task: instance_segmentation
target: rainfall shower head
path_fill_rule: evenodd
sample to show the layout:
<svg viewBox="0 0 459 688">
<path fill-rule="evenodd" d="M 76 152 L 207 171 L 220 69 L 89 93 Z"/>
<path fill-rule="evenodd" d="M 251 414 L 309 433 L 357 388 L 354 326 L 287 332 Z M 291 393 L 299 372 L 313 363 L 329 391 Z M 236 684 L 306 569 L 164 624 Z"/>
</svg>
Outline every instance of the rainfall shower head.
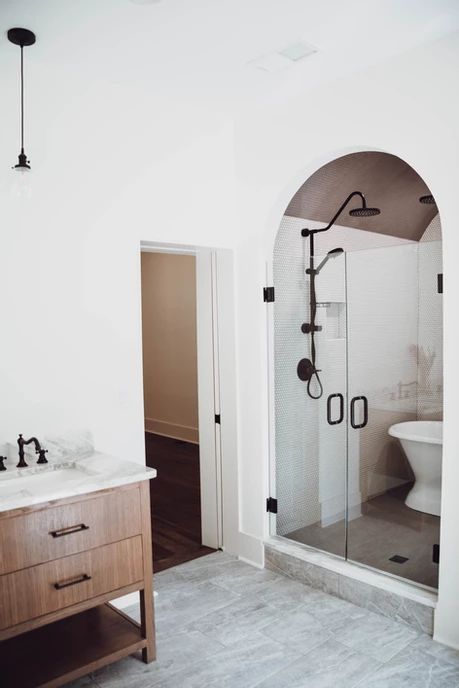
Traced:
<svg viewBox="0 0 459 688">
<path fill-rule="evenodd" d="M 435 200 L 433 195 L 429 194 L 428 195 L 424 195 L 419 198 L 419 202 L 423 204 L 433 205 L 436 204 Z"/>
<path fill-rule="evenodd" d="M 348 214 L 353 217 L 369 217 L 379 215 L 381 211 L 375 207 L 367 207 L 365 203 L 365 206 L 360 208 L 351 209 Z"/>
<path fill-rule="evenodd" d="M 349 215 L 353 217 L 368 217 L 375 216 L 380 214 L 380 209 L 375 207 L 367 207 L 366 200 L 363 194 L 359 192 L 358 194 L 361 198 L 362 204 L 360 208 L 354 208 L 349 211 Z"/>
</svg>

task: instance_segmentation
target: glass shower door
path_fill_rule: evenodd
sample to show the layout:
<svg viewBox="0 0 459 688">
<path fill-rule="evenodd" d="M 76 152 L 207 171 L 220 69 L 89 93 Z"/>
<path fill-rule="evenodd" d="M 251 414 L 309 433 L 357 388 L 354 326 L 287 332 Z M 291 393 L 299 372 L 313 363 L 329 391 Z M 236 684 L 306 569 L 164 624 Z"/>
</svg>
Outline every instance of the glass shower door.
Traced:
<svg viewBox="0 0 459 688">
<path fill-rule="evenodd" d="M 438 276 L 442 271 L 440 242 L 411 243 L 340 253 L 334 250 L 314 258 L 314 272 L 311 280 L 308 242 L 299 242 L 297 230 L 278 236 L 274 264 L 274 312 L 275 471 L 272 495 L 277 499 L 277 514 L 272 515 L 273 533 L 362 565 L 436 588 L 439 568 L 433 559 L 434 546 L 439 543 L 440 515 L 414 509 L 405 501 L 416 480 L 399 440 L 388 433 L 392 425 L 408 421 L 441 419 L 442 370 L 441 353 L 441 295 L 437 290 Z M 308 380 L 314 358 L 318 376 Z M 315 327 L 312 347 L 311 324 Z"/>
<path fill-rule="evenodd" d="M 274 331 L 275 441 L 276 461 L 275 488 L 277 501 L 276 534 L 315 548 L 343 557 L 346 553 L 346 469 L 347 435 L 346 365 L 347 355 L 346 330 L 346 266 L 344 254 L 314 257 L 314 265 L 317 272 L 314 277 L 315 300 L 310 277 L 305 271 L 309 268 L 308 242 L 299 242 L 297 234 L 293 233 L 277 244 L 274 263 Z M 315 320 L 314 342 L 317 376 L 313 375 L 311 380 L 304 379 L 304 372 L 314 357 L 311 334 L 311 320 Z M 315 305 L 315 318 L 311 318 L 311 300 Z"/>
<path fill-rule="evenodd" d="M 437 585 L 438 566 L 432 561 L 432 547 L 438 541 L 440 517 L 411 509 L 404 501 L 414 483 L 413 472 L 398 440 L 389 434 L 389 428 L 395 424 L 418 419 L 419 362 L 422 356 L 419 327 L 420 309 L 420 280 L 427 280 L 431 300 L 437 298 L 435 269 L 432 264 L 432 275 L 428 278 L 426 265 L 418 272 L 418 244 L 403 244 L 389 247 L 351 252 L 346 255 L 347 266 L 348 340 L 347 344 L 349 416 L 348 437 L 348 516 L 347 555 L 349 560 L 433 587 Z"/>
</svg>

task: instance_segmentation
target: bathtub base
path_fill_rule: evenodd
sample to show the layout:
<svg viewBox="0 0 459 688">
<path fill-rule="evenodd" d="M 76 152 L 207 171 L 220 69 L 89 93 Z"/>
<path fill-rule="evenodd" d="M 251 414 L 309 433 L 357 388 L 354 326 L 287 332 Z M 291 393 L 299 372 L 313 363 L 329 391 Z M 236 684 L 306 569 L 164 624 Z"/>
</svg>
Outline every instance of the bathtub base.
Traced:
<svg viewBox="0 0 459 688">
<path fill-rule="evenodd" d="M 406 505 L 414 510 L 439 517 L 441 508 L 441 477 L 442 445 L 403 438 L 399 438 L 400 442 L 409 462 L 414 474 L 415 482 L 405 501 Z"/>
<path fill-rule="evenodd" d="M 416 482 L 408 494 L 405 500 L 406 506 L 417 511 L 440 517 L 441 513 L 441 488 L 437 486 L 426 485 Z"/>
</svg>

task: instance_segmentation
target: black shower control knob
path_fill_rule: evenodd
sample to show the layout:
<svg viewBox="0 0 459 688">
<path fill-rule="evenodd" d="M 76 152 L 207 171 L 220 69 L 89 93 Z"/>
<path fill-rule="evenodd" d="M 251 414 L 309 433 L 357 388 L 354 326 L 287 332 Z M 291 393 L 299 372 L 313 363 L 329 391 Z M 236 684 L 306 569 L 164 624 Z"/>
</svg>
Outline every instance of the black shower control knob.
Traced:
<svg viewBox="0 0 459 688">
<path fill-rule="evenodd" d="M 309 381 L 315 373 L 315 367 L 310 359 L 305 358 L 300 360 L 297 366 L 297 375 L 300 380 L 305 381 Z"/>
</svg>

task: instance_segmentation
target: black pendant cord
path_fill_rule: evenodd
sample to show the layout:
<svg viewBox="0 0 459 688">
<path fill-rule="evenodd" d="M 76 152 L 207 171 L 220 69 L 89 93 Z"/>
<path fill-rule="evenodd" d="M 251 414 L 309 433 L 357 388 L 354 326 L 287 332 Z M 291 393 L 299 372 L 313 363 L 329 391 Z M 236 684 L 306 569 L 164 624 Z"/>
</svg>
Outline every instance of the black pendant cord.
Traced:
<svg viewBox="0 0 459 688">
<path fill-rule="evenodd" d="M 7 31 L 8 40 L 15 45 L 19 47 L 21 52 L 20 57 L 20 153 L 18 157 L 18 163 L 12 168 L 20 172 L 30 170 L 30 165 L 24 150 L 24 131 L 25 133 L 24 115 L 24 48 L 35 44 L 36 40 L 35 34 L 28 29 L 19 27 L 13 27 Z"/>
<path fill-rule="evenodd" d="M 24 80 L 23 57 L 23 45 L 20 46 L 21 52 L 20 79 L 21 85 L 21 154 L 24 154 Z"/>
</svg>

